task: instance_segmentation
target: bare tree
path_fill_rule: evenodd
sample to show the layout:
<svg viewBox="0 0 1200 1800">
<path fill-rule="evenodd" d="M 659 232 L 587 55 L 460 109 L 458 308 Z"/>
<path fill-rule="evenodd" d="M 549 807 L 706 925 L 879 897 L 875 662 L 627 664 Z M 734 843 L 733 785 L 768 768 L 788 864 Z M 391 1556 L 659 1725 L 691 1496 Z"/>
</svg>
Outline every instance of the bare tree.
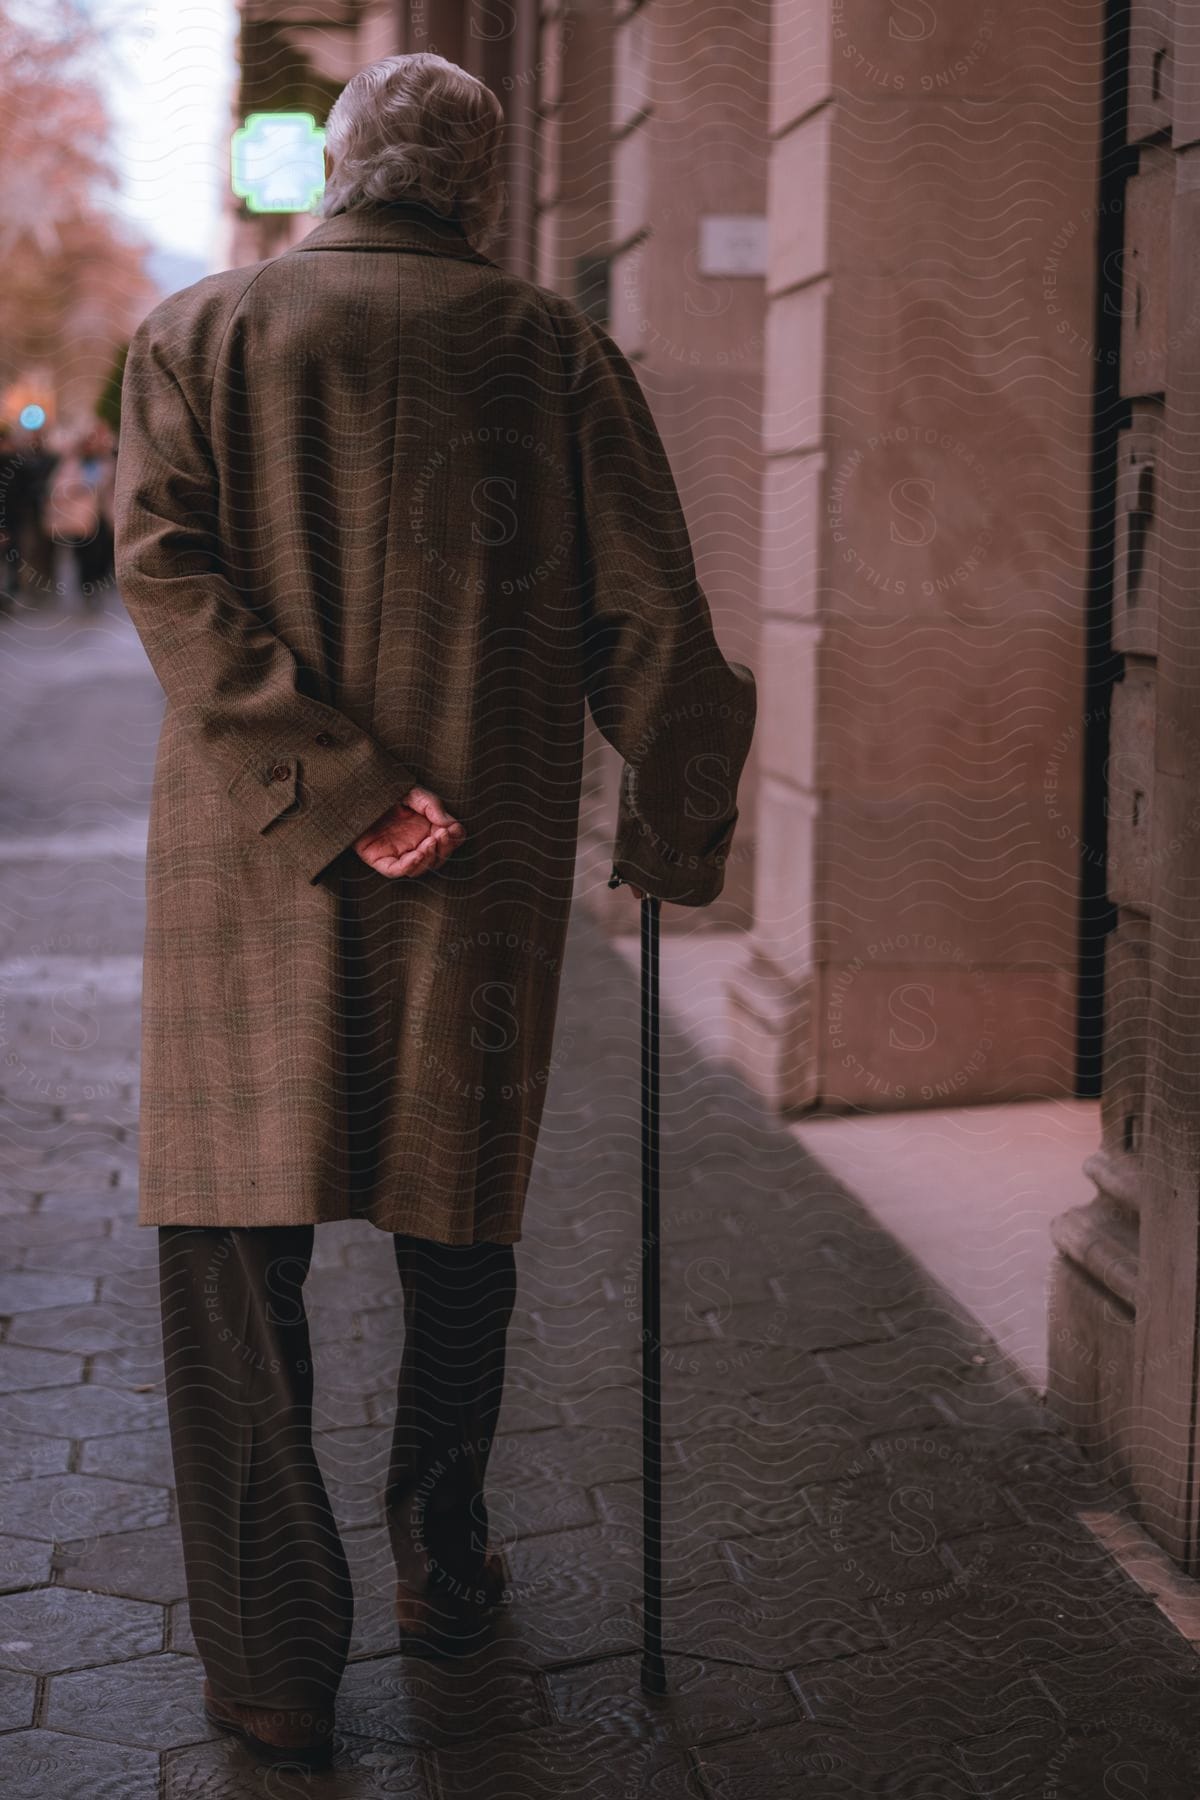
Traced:
<svg viewBox="0 0 1200 1800">
<path fill-rule="evenodd" d="M 106 200 L 117 188 L 111 121 L 94 73 L 107 51 L 106 36 L 78 0 L 40 0 L 37 9 L 0 8 L 0 160 L 16 177 L 8 182 L 0 227 L 0 385 L 45 369 L 62 417 L 89 415 L 117 347 L 144 311 L 154 291 L 144 268 L 144 247 L 123 236 Z"/>
</svg>

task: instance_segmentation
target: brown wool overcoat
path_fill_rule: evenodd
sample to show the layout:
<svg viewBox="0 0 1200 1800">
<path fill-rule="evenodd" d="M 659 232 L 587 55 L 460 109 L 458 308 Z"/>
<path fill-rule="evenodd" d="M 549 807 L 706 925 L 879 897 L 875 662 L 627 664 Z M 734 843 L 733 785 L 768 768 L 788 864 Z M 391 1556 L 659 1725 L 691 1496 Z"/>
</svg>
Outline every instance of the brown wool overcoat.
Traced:
<svg viewBox="0 0 1200 1800">
<path fill-rule="evenodd" d="M 381 1228 L 457 1243 L 517 1240 L 549 1072 L 576 846 L 585 704 L 626 763 L 614 859 L 625 878 L 670 901 L 703 906 L 719 893 L 756 706 L 753 675 L 718 652 L 664 450 L 634 373 L 611 340 L 565 300 L 498 269 L 449 222 L 413 204 L 371 206 L 325 220 L 279 258 L 209 276 L 157 306 L 135 333 L 125 370 L 116 497 L 117 573 L 122 595 L 167 697 L 152 798 L 147 870 L 140 1221 L 147 1224 L 266 1226 L 365 1216 Z M 439 870 L 414 880 L 382 878 L 357 859 L 352 841 L 416 783 L 430 788 L 465 826 L 468 839 Z"/>
</svg>

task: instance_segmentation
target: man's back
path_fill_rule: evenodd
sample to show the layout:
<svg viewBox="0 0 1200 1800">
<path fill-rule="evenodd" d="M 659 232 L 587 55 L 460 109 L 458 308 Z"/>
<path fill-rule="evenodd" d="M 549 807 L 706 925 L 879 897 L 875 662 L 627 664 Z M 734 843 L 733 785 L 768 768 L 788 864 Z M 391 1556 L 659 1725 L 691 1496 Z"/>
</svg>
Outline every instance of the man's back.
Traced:
<svg viewBox="0 0 1200 1800">
<path fill-rule="evenodd" d="M 565 302 L 499 271 L 427 208 L 390 205 L 333 216 L 278 260 L 212 277 L 157 308 L 135 336 L 126 370 L 118 493 L 118 580 L 170 702 L 160 745 L 149 851 L 141 1217 L 159 1224 L 207 1214 L 240 1188 L 247 1223 L 296 1223 L 361 1211 L 389 1229 L 456 1242 L 513 1240 L 548 1078 L 562 948 L 573 886 L 585 703 L 628 765 L 615 857 L 627 878 L 682 904 L 703 904 L 719 890 L 753 718 L 753 680 L 719 656 L 666 457 L 634 374 L 614 344 Z M 465 843 L 418 883 L 380 879 L 354 852 L 361 833 L 419 783 L 465 828 Z M 201 1118 L 184 1101 L 204 1092 Z"/>
<path fill-rule="evenodd" d="M 391 209 L 387 216 L 345 215 L 321 224 L 300 248 L 271 262 L 209 279 L 170 303 L 170 329 L 193 411 L 205 408 L 220 494 L 215 536 L 227 576 L 269 628 L 283 636 L 320 694 L 404 758 L 473 819 L 472 845 L 481 850 L 489 790 L 503 769 L 520 767 L 533 805 L 539 766 L 551 775 L 573 756 L 582 716 L 577 553 L 578 476 L 569 430 L 566 354 L 549 296 L 474 256 L 461 234 L 415 209 Z M 571 787 L 553 779 L 542 802 L 570 817 Z M 505 691 L 521 705 L 496 706 Z"/>
</svg>

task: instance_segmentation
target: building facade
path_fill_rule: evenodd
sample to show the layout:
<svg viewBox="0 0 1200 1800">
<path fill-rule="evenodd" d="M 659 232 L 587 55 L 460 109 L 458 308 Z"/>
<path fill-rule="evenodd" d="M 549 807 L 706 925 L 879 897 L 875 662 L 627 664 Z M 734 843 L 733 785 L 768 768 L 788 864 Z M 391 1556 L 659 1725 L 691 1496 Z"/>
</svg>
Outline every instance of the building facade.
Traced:
<svg viewBox="0 0 1200 1800">
<path fill-rule="evenodd" d="M 245 0 L 238 112 L 305 105 L 319 118 L 352 69 L 389 50 L 436 49 L 489 81 L 507 108 L 510 208 L 498 261 L 575 299 L 604 324 L 636 363 L 671 456 L 723 648 L 759 672 L 760 724 L 736 857 L 719 907 L 664 921 L 672 931 L 744 933 L 750 952 L 726 993 L 736 1061 L 781 1112 L 904 1109 L 1101 1093 L 1104 1138 L 1089 1166 L 1097 1198 L 1055 1222 L 1050 1402 L 1125 1487 L 1144 1521 L 1187 1568 L 1199 1567 L 1196 1509 L 1200 1022 L 1200 845 L 1194 828 L 1200 744 L 1193 463 L 1199 454 L 1200 296 L 1191 252 L 1200 197 L 1200 31 L 1157 0 L 1083 0 L 1064 21 L 1052 1 L 710 0 L 425 0 L 337 6 Z M 629 920 L 604 887 L 616 770 L 597 740 L 590 758 L 579 863 L 581 895 L 603 918 Z M 238 215 L 231 226 L 231 261 L 272 253 L 310 226 Z"/>
</svg>

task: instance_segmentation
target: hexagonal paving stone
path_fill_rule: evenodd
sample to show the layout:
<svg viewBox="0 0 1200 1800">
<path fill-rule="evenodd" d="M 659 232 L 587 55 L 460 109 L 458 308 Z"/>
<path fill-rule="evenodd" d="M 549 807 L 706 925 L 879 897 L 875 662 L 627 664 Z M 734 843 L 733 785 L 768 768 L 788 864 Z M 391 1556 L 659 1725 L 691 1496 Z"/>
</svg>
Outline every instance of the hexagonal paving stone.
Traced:
<svg viewBox="0 0 1200 1800">
<path fill-rule="evenodd" d="M 157 1317 L 160 1300 L 158 1258 L 156 1253 L 152 1258 L 103 1275 L 99 1286 L 98 1297 L 102 1302 L 141 1308 L 146 1315 Z"/>
<path fill-rule="evenodd" d="M 560 1662 L 632 1650 L 641 1637 L 636 1608 L 641 1583 L 640 1538 L 612 1526 L 593 1526 L 518 1540 L 506 1550 L 510 1577 L 508 1600 L 514 1634 L 538 1663 Z"/>
<path fill-rule="evenodd" d="M 557 1727 L 489 1738 L 484 1755 L 478 1742 L 427 1752 L 437 1771 L 441 1800 L 511 1800 L 518 1795 L 544 1800 L 567 1794 L 573 1800 L 622 1800 L 626 1796 L 637 1796 L 639 1800 L 697 1800 L 700 1793 L 685 1747 L 633 1741 L 595 1726 Z M 787 1800 L 797 1800 L 795 1789 Z"/>
<path fill-rule="evenodd" d="M 82 1356 L 59 1352 L 6 1345 L 0 1345 L 0 1393 L 57 1386 L 67 1382 L 78 1381 L 82 1375 Z"/>
<path fill-rule="evenodd" d="M 93 1475 L 70 1474 L 45 1476 L 0 1485 L 0 1519 L 14 1532 L 44 1540 L 71 1540 L 85 1533 L 103 1533 L 140 1529 L 165 1523 L 169 1517 L 169 1495 L 165 1488 L 120 1482 Z"/>
<path fill-rule="evenodd" d="M 545 1724 L 545 1712 L 534 1674 L 506 1656 L 501 1643 L 473 1655 L 435 1667 L 415 1657 L 372 1658 L 347 1667 L 337 1701 L 338 1728 L 348 1733 L 376 1741 L 417 1745 L 459 1742 L 470 1736 L 486 1740 L 497 1734 Z"/>
<path fill-rule="evenodd" d="M 529 1386 L 519 1379 L 506 1381 L 498 1424 L 498 1436 L 560 1428 L 564 1423 L 563 1413 L 559 1405 L 537 1389 Z"/>
<path fill-rule="evenodd" d="M 9 1328 L 7 1342 L 42 1348 L 59 1348 L 89 1356 L 105 1352 L 138 1351 L 148 1349 L 157 1355 L 161 1346 L 161 1326 L 156 1316 L 147 1316 L 145 1309 L 98 1303 L 89 1299 L 85 1305 L 41 1308 L 14 1316 Z"/>
<path fill-rule="evenodd" d="M 88 1800 L 157 1800 L 159 1759 L 156 1753 L 103 1744 L 48 1731 L 22 1731 L 0 1738 L 0 1792 L 25 1800 L 73 1800 L 73 1796 L 86 1796 Z"/>
<path fill-rule="evenodd" d="M 310 1800 L 409 1800 L 429 1800 L 433 1790 L 419 1751 L 344 1736 L 336 1731 L 333 1769 L 308 1776 L 289 1764 L 270 1774 L 258 1767 L 238 1744 L 227 1736 L 197 1747 L 168 1752 L 164 1760 L 164 1800 Z"/>
<path fill-rule="evenodd" d="M 387 1532 L 381 1527 L 343 1531 L 343 1540 L 351 1570 L 355 1599 L 351 1657 L 383 1653 L 394 1653 L 396 1649 L 396 1628 L 394 1614 L 395 1568 Z"/>
<path fill-rule="evenodd" d="M 44 1588 L 0 1598 L 0 1668 L 43 1674 L 91 1667 L 160 1650 L 164 1618 L 161 1608 L 136 1602 L 60 1588 Z"/>
<path fill-rule="evenodd" d="M 30 1433 L 83 1439 L 159 1427 L 165 1422 L 165 1403 L 161 1395 L 140 1395 L 105 1386 L 77 1383 L 73 1385 L 40 1389 L 33 1393 L 0 1396 L 0 1426 L 18 1433 Z"/>
<path fill-rule="evenodd" d="M 34 1309 L 89 1304 L 95 1297 L 95 1281 L 82 1276 L 30 1271 L 0 1274 L 0 1316 L 9 1316 Z"/>
<path fill-rule="evenodd" d="M 340 1339 L 335 1341 L 317 1343 L 314 1350 L 315 1379 L 317 1388 L 339 1404 L 343 1395 L 395 1394 L 400 1355 L 399 1346 Z"/>
<path fill-rule="evenodd" d="M 42 1193 L 39 1214 L 56 1218 L 62 1223 L 90 1225 L 93 1221 L 136 1217 L 137 1205 L 135 1192 L 117 1187 L 96 1184 L 94 1179 L 89 1191 L 86 1185 L 82 1191 L 68 1190 L 65 1183 L 54 1190 Z M 110 1158 L 102 1156 L 99 1163 L 106 1167 Z"/>
<path fill-rule="evenodd" d="M 91 1378 L 94 1383 L 129 1390 L 153 1389 L 163 1393 L 164 1373 L 160 1338 L 141 1345 L 102 1350 L 91 1358 Z"/>
<path fill-rule="evenodd" d="M 54 1559 L 59 1579 L 64 1586 L 165 1604 L 184 1599 L 186 1586 L 179 1526 L 172 1524 L 151 1530 L 125 1532 L 61 1544 Z"/>
<path fill-rule="evenodd" d="M 314 1432 L 314 1443 L 321 1470 L 340 1526 L 347 1529 L 371 1525 L 381 1519 L 389 1446 L 387 1435 L 378 1428 L 361 1426 Z"/>
<path fill-rule="evenodd" d="M 1038 1733 L 1025 1733 L 1015 1742 L 1012 1733 L 999 1732 L 957 1744 L 955 1752 L 976 1783 L 975 1792 L 999 1796 L 999 1800 L 1018 1800 L 1026 1794 L 1049 1800 L 1098 1800 L 1116 1794 L 1153 1796 L 1153 1800 L 1195 1800 L 1200 1790 L 1200 1737 L 1187 1720 L 1144 1705 L 1129 1707 L 1109 1702 L 1106 1722 L 1093 1717 L 1082 1724 L 1068 1718 Z"/>
<path fill-rule="evenodd" d="M 174 1475 L 169 1432 L 167 1426 L 108 1436 L 84 1443 L 79 1466 L 84 1473 L 105 1475 L 169 1487 L 173 1485 Z"/>
<path fill-rule="evenodd" d="M 704 1786 L 699 1791 L 715 1800 L 797 1800 L 797 1796 L 810 1794 L 823 1800 L 861 1800 L 864 1795 L 912 1796 L 921 1800 L 979 1800 L 980 1790 L 968 1778 L 951 1750 L 941 1746 L 864 1747 L 853 1734 L 836 1733 L 806 1721 L 697 1748 L 696 1758 Z"/>
<path fill-rule="evenodd" d="M 174 1652 L 198 1657 L 198 1651 L 191 1628 L 188 1604 L 185 1598 L 167 1607 L 166 1648 Z"/>
<path fill-rule="evenodd" d="M 971 1654 L 957 1630 L 932 1631 L 901 1651 L 887 1649 L 794 1670 L 793 1681 L 808 1717 L 831 1730 L 853 1734 L 882 1756 L 882 1745 L 907 1744 L 913 1749 L 960 1740 L 971 1721 L 985 1717 L 995 1732 L 1007 1732 L 1015 1741 L 1026 1731 L 1043 1729 L 1061 1716 L 1041 1677 L 1035 1685 L 1018 1646 L 1001 1653 L 993 1643 L 980 1642 Z"/>
<path fill-rule="evenodd" d="M 0 1535 L 0 1593 L 18 1590 L 43 1584 L 49 1580 L 53 1552 L 51 1544 L 30 1539 Z"/>
<path fill-rule="evenodd" d="M 36 1692 L 36 1682 L 33 1677 L 4 1672 L 0 1676 L 0 1731 L 18 1730 L 32 1725 Z"/>
<path fill-rule="evenodd" d="M 0 1250 L 18 1250 L 36 1246 L 54 1248 L 62 1244 L 64 1251 L 64 1260 L 50 1265 L 54 1268 L 87 1270 L 88 1240 L 102 1241 L 108 1235 L 105 1221 L 97 1219 L 82 1230 L 78 1225 L 71 1227 L 69 1244 L 64 1245 L 64 1221 L 60 1218 L 31 1215 L 11 1215 L 0 1219 Z"/>
<path fill-rule="evenodd" d="M 141 1266 L 145 1252 L 122 1237 L 85 1235 L 81 1239 L 73 1230 L 69 1241 L 63 1241 L 62 1220 L 54 1221 L 57 1233 L 31 1243 L 23 1250 L 22 1269 L 109 1276 Z M 153 1238 L 148 1230 L 145 1236 Z"/>
<path fill-rule="evenodd" d="M 194 1658 L 162 1654 L 105 1667 L 52 1677 L 49 1685 L 45 1722 L 48 1727 L 100 1739 L 152 1749 L 162 1749 L 201 1742 L 218 1734 L 203 1715 L 202 1674 Z"/>
<path fill-rule="evenodd" d="M 783 1674 L 674 1656 L 668 1658 L 671 1704 L 668 1723 L 659 1704 L 641 1694 L 638 1658 L 615 1658 L 549 1673 L 546 1680 L 552 1703 L 561 1719 L 643 1739 L 671 1736 L 684 1745 L 794 1721 L 800 1710 L 795 1695 Z"/>
<path fill-rule="evenodd" d="M 15 1479 L 63 1471 L 67 1468 L 71 1449 L 70 1440 L 66 1438 L 34 1437 L 0 1428 L 0 1466 L 8 1479 Z"/>
<path fill-rule="evenodd" d="M 763 1491 L 747 1490 L 735 1475 L 719 1486 L 676 1476 L 665 1481 L 664 1510 L 668 1540 L 678 1547 L 692 1547 L 699 1541 L 754 1534 L 787 1532 L 812 1521 L 798 1492 L 790 1493 L 786 1482 L 779 1482 Z M 631 1480 L 592 1491 L 600 1517 L 629 1528 L 641 1514 L 641 1482 Z"/>
</svg>

